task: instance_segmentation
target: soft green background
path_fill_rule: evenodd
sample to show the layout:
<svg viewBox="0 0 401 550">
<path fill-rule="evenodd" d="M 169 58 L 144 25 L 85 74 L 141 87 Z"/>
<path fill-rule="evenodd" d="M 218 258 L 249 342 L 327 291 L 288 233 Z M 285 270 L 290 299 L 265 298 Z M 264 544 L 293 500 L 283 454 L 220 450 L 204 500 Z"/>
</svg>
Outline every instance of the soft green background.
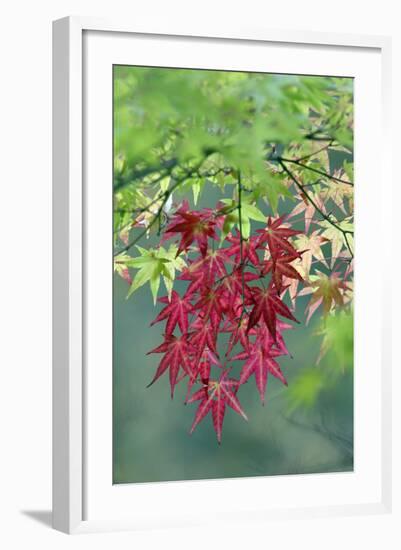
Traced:
<svg viewBox="0 0 401 550">
<path fill-rule="evenodd" d="M 170 399 L 168 376 L 164 376 L 147 390 L 146 385 L 150 382 L 161 358 L 161 354 L 145 355 L 162 341 L 163 323 L 149 327 L 162 305 L 154 307 L 150 291 L 146 284 L 126 301 L 127 284 L 115 275 L 114 290 L 114 382 L 113 391 L 114 413 L 114 482 L 118 483 L 197 479 L 343 471 L 353 470 L 353 389 L 352 368 L 346 368 L 333 385 L 326 388 L 310 408 L 291 410 L 287 396 L 292 384 L 303 369 L 309 369 L 315 365 L 322 339 L 314 334 L 320 319 L 318 315 L 314 316 L 309 326 L 304 325 L 304 311 L 308 298 L 299 299 L 296 314 L 301 323 L 283 334 L 293 358 L 278 358 L 289 384 L 288 389 L 271 375 L 268 381 L 266 405 L 262 407 L 253 379 L 241 388 L 239 396 L 241 403 L 249 418 L 247 423 L 228 407 L 224 423 L 222 444 L 218 446 L 210 417 L 206 418 L 197 428 L 192 436 L 188 435 L 197 404 L 184 405 L 185 386 L 177 387 L 174 400 Z M 216 189 L 206 189 L 199 206 L 214 205 L 218 197 Z M 332 362 L 336 359 L 329 355 L 319 368 L 341 368 Z M 153 245 L 154 240 L 141 242 L 142 246 Z M 177 289 L 184 284 L 176 280 Z"/>
</svg>

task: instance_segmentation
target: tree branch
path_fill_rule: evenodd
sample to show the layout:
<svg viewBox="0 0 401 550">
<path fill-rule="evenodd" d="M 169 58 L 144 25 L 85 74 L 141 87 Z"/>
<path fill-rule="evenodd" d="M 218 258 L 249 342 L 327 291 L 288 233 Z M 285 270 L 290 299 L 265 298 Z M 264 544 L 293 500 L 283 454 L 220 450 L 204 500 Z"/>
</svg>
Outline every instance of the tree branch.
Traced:
<svg viewBox="0 0 401 550">
<path fill-rule="evenodd" d="M 286 173 L 298 188 L 321 216 L 325 220 L 331 225 L 341 232 L 344 238 L 345 243 L 353 259 L 353 252 L 349 244 L 348 235 L 353 235 L 353 231 L 345 230 L 334 221 L 330 216 L 326 214 L 322 211 L 306 189 L 304 185 L 300 183 L 294 175 L 287 167 L 284 163 L 286 160 L 279 158 L 278 162 L 281 167 Z"/>
<path fill-rule="evenodd" d="M 131 184 L 134 180 L 142 179 L 148 175 L 164 171 L 153 183 L 157 183 L 161 179 L 169 174 L 176 167 L 178 163 L 178 159 L 172 158 L 158 166 L 149 167 L 142 170 L 134 171 L 129 171 L 124 179 L 118 180 L 114 187 L 114 192 L 116 192 Z"/>
<path fill-rule="evenodd" d="M 169 198 L 175 189 L 179 187 L 187 178 L 191 177 L 192 174 L 197 172 L 205 159 L 202 159 L 197 165 L 174 183 L 170 188 L 163 193 L 162 197 L 162 202 L 157 211 L 155 215 L 147 227 L 145 227 L 143 231 L 132 240 L 128 244 L 118 251 L 114 253 L 114 256 L 117 256 L 122 253 L 126 252 L 133 246 L 141 239 L 145 236 L 147 232 L 151 229 L 160 217 L 162 213 L 163 209 Z"/>
<path fill-rule="evenodd" d="M 303 168 L 311 171 L 332 180 L 352 186 L 353 186 L 353 183 L 340 178 L 334 176 L 322 170 L 317 169 L 309 165 L 303 164 L 300 160 L 294 159 L 289 159 L 281 157 L 278 157 L 277 161 L 280 161 L 294 164 Z"/>
<path fill-rule="evenodd" d="M 299 162 L 306 160 L 326 150 L 332 145 L 334 140 L 330 140 L 329 142 L 322 147 L 315 151 L 307 155 L 297 158 L 296 160 Z"/>
</svg>

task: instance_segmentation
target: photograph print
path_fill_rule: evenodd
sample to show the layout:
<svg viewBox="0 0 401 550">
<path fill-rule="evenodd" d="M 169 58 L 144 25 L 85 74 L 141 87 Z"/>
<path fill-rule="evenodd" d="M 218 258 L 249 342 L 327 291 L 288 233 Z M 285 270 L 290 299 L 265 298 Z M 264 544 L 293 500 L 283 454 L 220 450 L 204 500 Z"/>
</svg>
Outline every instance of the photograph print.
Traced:
<svg viewBox="0 0 401 550">
<path fill-rule="evenodd" d="M 353 277 L 354 271 L 353 78 L 114 65 L 113 70 L 113 234 L 113 480 L 114 484 L 342 472 L 353 471 Z"/>
</svg>

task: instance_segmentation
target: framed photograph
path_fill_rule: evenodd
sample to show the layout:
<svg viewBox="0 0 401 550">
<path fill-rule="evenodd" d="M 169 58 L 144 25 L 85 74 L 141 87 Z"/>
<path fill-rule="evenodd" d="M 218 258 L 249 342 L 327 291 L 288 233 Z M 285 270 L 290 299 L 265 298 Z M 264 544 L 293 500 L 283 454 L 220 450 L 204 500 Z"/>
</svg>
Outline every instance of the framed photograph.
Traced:
<svg viewBox="0 0 401 550">
<path fill-rule="evenodd" d="M 53 66 L 54 126 L 54 214 L 53 511 L 55 528 L 68 532 L 202 524 L 209 522 L 264 521 L 274 517 L 384 513 L 390 509 L 390 377 L 391 359 L 385 329 L 384 262 L 372 258 L 372 249 L 390 253 L 385 233 L 384 201 L 391 200 L 391 179 L 382 154 L 388 144 L 390 43 L 388 38 L 274 31 L 157 29 L 85 18 L 67 18 L 54 22 Z"/>
</svg>

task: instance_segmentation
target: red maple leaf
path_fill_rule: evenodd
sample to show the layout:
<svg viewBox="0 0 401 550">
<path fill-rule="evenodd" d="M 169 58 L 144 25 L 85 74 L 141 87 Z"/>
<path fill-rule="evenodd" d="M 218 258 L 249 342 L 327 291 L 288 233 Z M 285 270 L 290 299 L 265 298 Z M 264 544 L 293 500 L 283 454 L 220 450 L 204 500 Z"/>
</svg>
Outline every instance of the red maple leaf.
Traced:
<svg viewBox="0 0 401 550">
<path fill-rule="evenodd" d="M 205 348 L 202 353 L 200 359 L 196 358 L 194 363 L 192 367 L 192 376 L 189 378 L 187 390 L 187 395 L 185 401 L 187 403 L 193 386 L 198 380 L 199 377 L 202 383 L 205 390 L 205 394 L 207 397 L 207 388 L 209 383 L 211 368 L 213 364 L 221 368 L 221 364 L 216 355 L 212 351 L 207 348 Z"/>
<path fill-rule="evenodd" d="M 283 254 L 274 258 L 273 257 L 263 263 L 262 274 L 265 275 L 270 272 L 272 272 L 272 278 L 279 294 L 283 290 L 283 277 L 285 277 L 303 282 L 303 278 L 300 274 L 291 264 L 294 260 L 299 259 L 302 252 L 293 254 Z"/>
<path fill-rule="evenodd" d="M 250 315 L 247 329 L 248 331 L 257 324 L 262 317 L 273 338 L 276 342 L 276 338 L 277 328 L 276 330 L 277 314 L 298 323 L 297 319 L 292 314 L 290 310 L 278 296 L 276 290 L 271 284 L 267 289 L 255 288 L 253 290 L 253 295 L 254 307 Z"/>
<path fill-rule="evenodd" d="M 219 444 L 221 443 L 222 429 L 226 407 L 227 405 L 240 415 L 247 421 L 247 417 L 242 409 L 239 401 L 236 395 L 239 383 L 236 379 L 228 378 L 228 370 L 221 375 L 220 380 L 215 380 L 209 381 L 206 393 L 204 387 L 196 392 L 188 399 L 188 404 L 200 400 L 201 400 L 191 427 L 190 432 L 192 434 L 196 427 L 205 417 L 211 411 L 212 413 L 213 424 Z"/>
<path fill-rule="evenodd" d="M 256 230 L 260 234 L 259 241 L 259 246 L 260 246 L 267 242 L 270 253 L 273 259 L 274 259 L 284 252 L 297 256 L 299 253 L 288 240 L 288 238 L 302 233 L 301 231 L 294 230 L 287 227 L 281 227 L 286 216 L 282 216 L 273 221 L 271 218 L 268 219 L 267 228 L 263 230 Z"/>
<path fill-rule="evenodd" d="M 244 350 L 248 350 L 250 345 L 249 336 L 256 335 L 257 333 L 255 327 L 249 331 L 247 330 L 249 317 L 243 316 L 239 321 L 239 323 L 237 319 L 230 319 L 226 324 L 224 328 L 224 332 L 231 332 L 226 353 L 226 357 L 230 355 L 234 347 L 239 343 L 241 344 Z"/>
<path fill-rule="evenodd" d="M 256 236 L 252 236 L 248 239 L 242 239 L 242 244 L 239 231 L 237 229 L 236 235 L 229 234 L 226 239 L 233 244 L 225 249 L 228 256 L 234 256 L 234 260 L 238 265 L 241 261 L 241 243 L 242 245 L 242 262 L 245 263 L 249 260 L 255 266 L 259 265 L 260 261 L 257 252 L 257 248 L 259 245 L 259 238 Z"/>
<path fill-rule="evenodd" d="M 180 368 L 181 366 L 185 374 L 191 377 L 192 375 L 190 355 L 190 346 L 187 340 L 187 336 L 183 335 L 178 338 L 172 335 L 166 337 L 164 342 L 156 348 L 147 353 L 149 354 L 154 353 L 166 353 L 160 362 L 160 363 L 154 377 L 147 387 L 149 387 L 159 378 L 163 375 L 165 371 L 169 368 L 169 375 L 171 391 L 171 396 L 173 399 L 174 390 Z"/>
<path fill-rule="evenodd" d="M 274 348 L 274 354 L 278 356 L 279 355 L 290 355 L 281 331 L 293 328 L 293 326 L 278 319 L 276 321 L 276 337 L 275 341 L 271 334 L 266 325 L 262 325 L 255 327 L 251 330 L 254 330 L 256 334 L 256 338 L 255 342 L 263 348 L 266 352 L 270 353 L 271 349 Z"/>
<path fill-rule="evenodd" d="M 168 336 L 172 335 L 177 323 L 183 335 L 188 332 L 188 314 L 192 309 L 192 307 L 185 297 L 182 299 L 176 291 L 172 291 L 171 300 L 166 296 L 159 299 L 159 302 L 168 304 L 159 314 L 151 324 L 151 326 L 163 320 L 167 319 L 165 334 Z"/>
<path fill-rule="evenodd" d="M 216 353 L 216 334 L 211 325 L 212 324 L 207 323 L 204 318 L 198 316 L 190 326 L 191 331 L 189 336 L 192 347 L 197 350 L 197 356 L 200 357 L 206 347 Z"/>
<path fill-rule="evenodd" d="M 191 281 L 191 282 L 187 289 L 185 294 L 188 299 L 201 288 L 205 283 L 205 279 L 206 275 L 204 271 L 200 270 L 201 271 L 191 271 L 190 268 L 185 268 L 179 277 L 176 278 L 180 280 Z"/>
<path fill-rule="evenodd" d="M 192 242 L 196 241 L 202 256 L 206 256 L 208 245 L 208 238 L 212 238 L 217 240 L 215 229 L 216 221 L 211 218 L 213 211 L 205 209 L 199 212 L 194 211 L 188 212 L 182 208 L 176 213 L 176 218 L 167 228 L 163 239 L 166 240 L 172 237 L 177 233 L 181 233 L 181 240 L 177 252 L 177 257 L 182 251 L 187 251 Z"/>
<path fill-rule="evenodd" d="M 278 363 L 274 358 L 283 354 L 280 351 L 271 347 L 266 349 L 260 345 L 258 340 L 245 351 L 238 354 L 231 358 L 231 361 L 246 359 L 241 371 L 239 383 L 242 384 L 246 383 L 250 376 L 254 375 L 256 384 L 262 404 L 264 404 L 268 375 L 269 373 L 279 379 L 283 384 L 288 385 Z"/>
<path fill-rule="evenodd" d="M 226 276 L 226 265 L 229 261 L 229 257 L 225 249 L 222 248 L 217 250 L 207 250 L 207 254 L 191 262 L 188 268 L 188 276 L 196 277 L 200 274 L 204 274 L 204 280 L 206 284 L 211 284 L 216 278 L 218 279 Z"/>
<path fill-rule="evenodd" d="M 258 274 L 245 271 L 243 267 L 238 266 L 228 275 L 222 280 L 221 285 L 228 297 L 228 301 L 231 303 L 233 298 L 236 296 L 242 296 L 243 293 L 245 298 L 249 298 L 251 295 L 251 288 L 246 284 L 251 281 L 258 280 L 261 276 Z"/>
<path fill-rule="evenodd" d="M 194 304 L 193 309 L 196 310 L 200 310 L 199 316 L 205 321 L 209 320 L 214 331 L 217 333 L 220 323 L 224 313 L 224 308 L 222 302 L 222 287 L 215 288 L 207 287 L 202 290 L 200 298 L 197 303 Z"/>
</svg>

